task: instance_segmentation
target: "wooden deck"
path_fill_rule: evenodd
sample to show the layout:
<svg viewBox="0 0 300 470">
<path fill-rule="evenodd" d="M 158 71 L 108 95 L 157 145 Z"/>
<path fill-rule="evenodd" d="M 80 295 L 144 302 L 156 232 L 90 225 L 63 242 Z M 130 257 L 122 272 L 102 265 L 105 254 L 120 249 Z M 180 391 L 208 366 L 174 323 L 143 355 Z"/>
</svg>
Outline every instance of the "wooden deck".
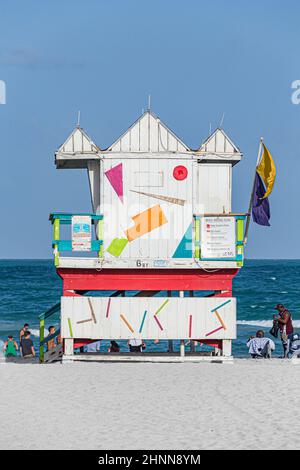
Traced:
<svg viewBox="0 0 300 470">
<path fill-rule="evenodd" d="M 201 362 L 218 363 L 233 363 L 233 356 L 221 356 L 213 355 L 210 353 L 187 353 L 183 356 L 180 356 L 178 352 L 174 353 L 169 353 L 154 352 L 150 353 L 83 353 L 71 355 L 62 355 L 62 362 L 65 363 L 77 361 L 96 362 L 131 362 L 154 363 L 181 363 L 188 362 L 197 363 Z"/>
</svg>

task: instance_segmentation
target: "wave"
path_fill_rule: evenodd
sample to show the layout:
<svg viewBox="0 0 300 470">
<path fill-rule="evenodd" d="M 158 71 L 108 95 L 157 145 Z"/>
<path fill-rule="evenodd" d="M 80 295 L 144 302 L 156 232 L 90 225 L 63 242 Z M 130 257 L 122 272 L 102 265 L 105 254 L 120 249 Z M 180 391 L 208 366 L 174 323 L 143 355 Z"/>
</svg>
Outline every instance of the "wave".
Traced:
<svg viewBox="0 0 300 470">
<path fill-rule="evenodd" d="M 40 330 L 38 329 L 30 329 L 31 334 L 36 337 L 39 337 L 40 335 Z"/>
<path fill-rule="evenodd" d="M 4 355 L 4 350 L 3 352 L 4 345 L 4 341 L 0 340 L 0 357 L 3 357 Z"/>
<path fill-rule="evenodd" d="M 245 325 L 263 327 L 269 327 L 271 328 L 273 324 L 273 321 L 271 320 L 238 320 L 237 323 L 239 325 Z M 300 320 L 293 320 L 293 326 L 297 328 L 300 328 Z"/>
</svg>

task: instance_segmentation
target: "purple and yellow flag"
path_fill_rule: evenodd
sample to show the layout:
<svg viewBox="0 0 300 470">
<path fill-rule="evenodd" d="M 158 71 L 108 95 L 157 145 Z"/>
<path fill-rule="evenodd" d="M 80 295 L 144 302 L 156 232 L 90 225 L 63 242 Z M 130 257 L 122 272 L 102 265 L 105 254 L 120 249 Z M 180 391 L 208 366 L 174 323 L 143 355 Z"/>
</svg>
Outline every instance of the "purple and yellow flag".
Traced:
<svg viewBox="0 0 300 470">
<path fill-rule="evenodd" d="M 252 201 L 252 213 L 253 221 L 259 225 L 268 226 L 270 225 L 269 221 L 270 217 L 270 207 L 268 197 L 271 193 L 274 186 L 276 175 L 276 167 L 273 159 L 267 147 L 263 143 L 263 148 L 264 150 L 262 158 L 256 169 L 255 181 L 254 183 Z"/>
</svg>

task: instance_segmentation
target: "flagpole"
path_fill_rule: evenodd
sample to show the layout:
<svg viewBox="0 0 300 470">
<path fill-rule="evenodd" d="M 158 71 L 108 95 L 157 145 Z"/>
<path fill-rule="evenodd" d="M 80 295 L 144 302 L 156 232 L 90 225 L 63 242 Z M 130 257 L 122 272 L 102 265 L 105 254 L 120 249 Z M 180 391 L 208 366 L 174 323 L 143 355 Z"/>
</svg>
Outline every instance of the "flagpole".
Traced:
<svg viewBox="0 0 300 470">
<path fill-rule="evenodd" d="M 256 170 L 261 158 L 262 147 L 263 143 L 263 139 L 261 136 L 259 147 L 257 159 L 254 176 L 252 189 L 249 204 L 247 216 L 245 232 L 244 237 L 244 245 L 246 245 L 248 240 L 248 235 L 251 217 L 252 208 L 254 191 L 256 174 Z"/>
</svg>

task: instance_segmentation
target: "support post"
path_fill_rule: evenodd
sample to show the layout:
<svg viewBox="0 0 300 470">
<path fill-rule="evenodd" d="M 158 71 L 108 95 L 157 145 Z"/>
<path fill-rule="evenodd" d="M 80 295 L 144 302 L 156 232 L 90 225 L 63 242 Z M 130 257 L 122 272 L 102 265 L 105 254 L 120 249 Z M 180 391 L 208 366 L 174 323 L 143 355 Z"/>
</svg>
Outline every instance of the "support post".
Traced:
<svg viewBox="0 0 300 470">
<path fill-rule="evenodd" d="M 58 241 L 60 238 L 60 219 L 54 219 L 53 226 L 53 239 Z M 55 262 L 55 266 L 58 266 L 59 264 L 59 256 L 58 245 L 56 244 L 54 244 L 54 252 Z"/>
<path fill-rule="evenodd" d="M 185 342 L 186 341 L 182 340 L 180 342 L 180 357 L 184 357 L 185 355 Z M 180 298 L 184 298 L 184 291 L 179 291 L 179 296 Z"/>
<path fill-rule="evenodd" d="M 98 255 L 99 258 L 103 258 L 103 233 L 104 223 L 103 219 L 101 220 L 99 220 L 97 226 L 97 238 L 102 241 L 102 243 L 99 250 Z"/>
<path fill-rule="evenodd" d="M 230 357 L 232 354 L 232 341 L 230 340 L 222 340 L 222 355 L 226 357 Z"/>
<path fill-rule="evenodd" d="M 42 319 L 40 319 L 40 343 L 45 339 L 44 338 L 44 334 L 45 322 L 44 318 Z M 39 358 L 41 363 L 44 362 L 44 344 L 42 345 L 40 344 L 39 351 Z"/>
<path fill-rule="evenodd" d="M 74 353 L 74 342 L 73 338 L 67 338 L 69 339 L 64 339 L 64 354 L 68 356 L 75 354 Z"/>
<path fill-rule="evenodd" d="M 201 219 L 197 218 L 195 220 L 195 232 L 194 245 L 195 243 L 194 255 L 196 259 L 200 259 L 200 253 L 201 255 L 200 246 L 200 220 Z"/>
</svg>

